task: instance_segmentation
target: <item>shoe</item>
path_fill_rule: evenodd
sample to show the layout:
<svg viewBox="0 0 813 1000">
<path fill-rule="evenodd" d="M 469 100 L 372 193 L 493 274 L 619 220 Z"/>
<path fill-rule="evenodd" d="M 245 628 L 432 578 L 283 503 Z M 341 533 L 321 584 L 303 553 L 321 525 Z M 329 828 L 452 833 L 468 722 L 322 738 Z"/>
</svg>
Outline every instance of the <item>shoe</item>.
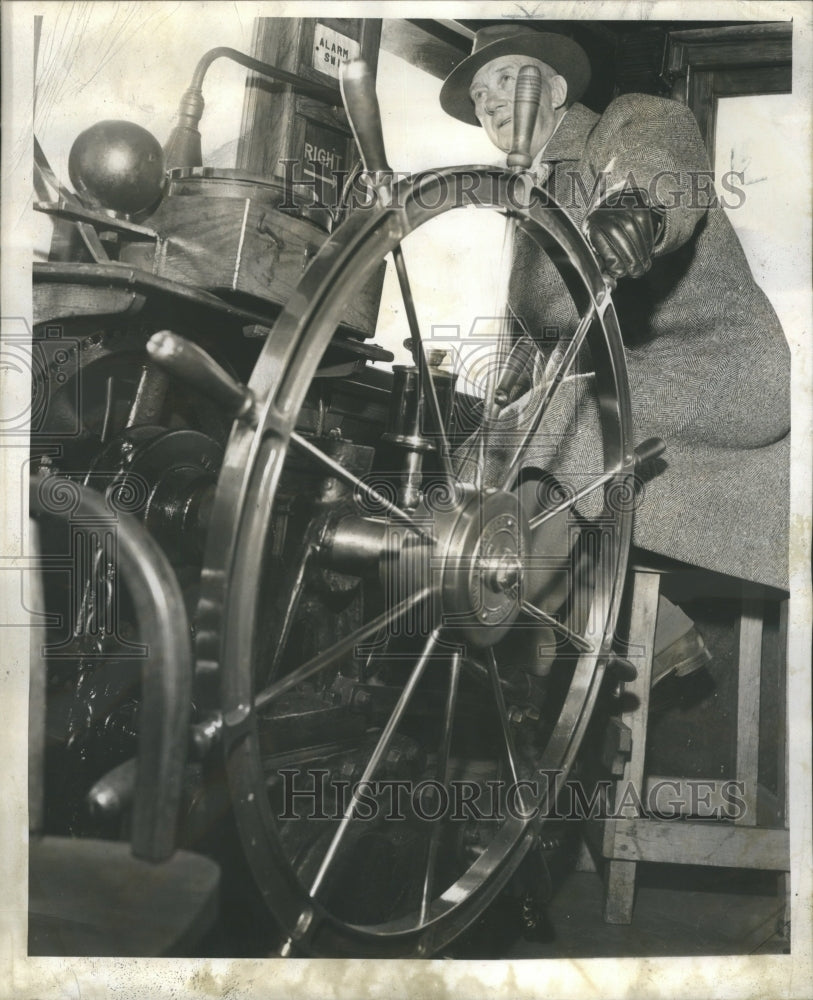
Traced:
<svg viewBox="0 0 813 1000">
<path fill-rule="evenodd" d="M 685 676 L 694 672 L 705 666 L 712 660 L 712 656 L 696 628 L 694 626 L 654 657 L 651 683 L 653 687 L 669 675 Z"/>
</svg>

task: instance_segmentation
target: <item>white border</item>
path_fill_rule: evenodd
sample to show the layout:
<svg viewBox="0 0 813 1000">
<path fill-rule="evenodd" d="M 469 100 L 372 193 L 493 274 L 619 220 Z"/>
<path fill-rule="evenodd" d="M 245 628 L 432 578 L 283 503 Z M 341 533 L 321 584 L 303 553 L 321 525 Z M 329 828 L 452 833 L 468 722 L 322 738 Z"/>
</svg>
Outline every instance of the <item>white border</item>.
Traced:
<svg viewBox="0 0 813 1000">
<path fill-rule="evenodd" d="M 28 637 L 26 627 L 2 628 L 0 759 L 4 776 L 0 831 L 0 997 L 37 1000 L 48 998 L 121 996 L 129 999 L 190 996 L 243 998 L 338 997 L 401 998 L 456 997 L 653 997 L 709 998 L 810 997 L 813 983 L 813 823 L 811 813 L 811 585 L 811 469 L 813 465 L 813 396 L 811 392 L 811 304 L 807 297 L 806 347 L 793 358 L 793 451 L 790 646 L 790 832 L 793 867 L 792 954 L 788 956 L 662 959 L 615 959 L 492 961 L 303 961 L 62 959 L 26 958 L 27 854 L 26 742 Z M 328 11 L 343 16 L 486 18 L 521 15 L 523 9 L 555 19 L 794 20 L 793 92 L 809 116 L 811 105 L 811 4 L 807 2 L 650 2 L 545 0 L 520 4 L 466 2 L 350 3 L 240 3 L 240 16 L 315 16 Z M 9 317 L 30 317 L 30 244 L 24 207 L 29 202 L 32 182 L 30 127 L 34 14 L 47 11 L 49 4 L 30 0 L 5 0 L 2 7 L 2 270 L 0 274 L 0 313 L 7 336 Z M 1 603 L 4 625 L 22 622 L 15 557 L 21 554 L 22 495 L 17 483 L 23 450 L 4 441 L 0 451 L 0 525 L 3 529 Z M 792 150 L 781 151 L 798 161 L 799 208 L 811 226 L 811 131 Z M 28 395 L 24 377 L 4 369 L 0 373 L 0 417 L 20 412 Z M 809 260 L 811 240 L 798 248 Z M 223 3 L 225 17 L 234 5 Z"/>
</svg>

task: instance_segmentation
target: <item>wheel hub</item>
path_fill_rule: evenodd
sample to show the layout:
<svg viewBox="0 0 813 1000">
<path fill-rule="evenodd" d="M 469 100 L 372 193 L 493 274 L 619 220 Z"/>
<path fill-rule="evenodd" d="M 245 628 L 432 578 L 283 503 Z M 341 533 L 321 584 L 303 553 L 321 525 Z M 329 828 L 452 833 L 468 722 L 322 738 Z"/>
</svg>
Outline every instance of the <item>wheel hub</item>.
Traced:
<svg viewBox="0 0 813 1000">
<path fill-rule="evenodd" d="M 474 486 L 457 487 L 457 500 L 440 509 L 425 497 L 414 511 L 415 519 L 436 539 L 430 548 L 421 538 L 386 519 L 343 517 L 323 540 L 322 560 L 333 568 L 358 572 L 364 564 L 382 573 L 382 585 L 401 600 L 420 588 L 432 586 L 439 595 L 435 618 L 456 632 L 456 636 L 481 648 L 498 643 L 519 614 L 524 559 L 530 550 L 530 534 L 519 498 L 514 492 L 479 492 Z"/>
<path fill-rule="evenodd" d="M 462 638 L 478 647 L 491 646 L 500 640 L 519 613 L 523 555 L 528 549 L 529 538 L 516 494 L 503 492 L 483 493 L 472 491 L 456 509 L 446 531 L 442 532 L 435 550 L 440 559 L 441 573 L 441 604 L 444 623 L 462 634 Z"/>
</svg>

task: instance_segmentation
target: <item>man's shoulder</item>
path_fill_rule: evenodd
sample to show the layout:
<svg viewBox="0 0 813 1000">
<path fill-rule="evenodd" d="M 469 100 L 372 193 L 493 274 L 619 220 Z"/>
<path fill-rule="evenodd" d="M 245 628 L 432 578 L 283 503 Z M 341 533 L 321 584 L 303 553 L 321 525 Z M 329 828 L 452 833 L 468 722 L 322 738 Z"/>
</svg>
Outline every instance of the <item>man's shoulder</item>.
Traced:
<svg viewBox="0 0 813 1000">
<path fill-rule="evenodd" d="M 573 104 L 545 148 L 545 158 L 555 160 L 580 160 L 587 155 L 589 162 L 619 147 L 650 142 L 685 145 L 689 141 L 686 137 L 696 138 L 697 126 L 691 111 L 678 101 L 649 94 L 631 93 L 617 96 L 600 114 L 579 103 Z"/>
<path fill-rule="evenodd" d="M 601 115 L 597 125 L 605 126 L 617 123 L 622 124 L 635 121 L 666 121 L 678 117 L 692 117 L 691 111 L 682 103 L 673 99 L 644 93 L 627 93 L 614 98 Z"/>
</svg>

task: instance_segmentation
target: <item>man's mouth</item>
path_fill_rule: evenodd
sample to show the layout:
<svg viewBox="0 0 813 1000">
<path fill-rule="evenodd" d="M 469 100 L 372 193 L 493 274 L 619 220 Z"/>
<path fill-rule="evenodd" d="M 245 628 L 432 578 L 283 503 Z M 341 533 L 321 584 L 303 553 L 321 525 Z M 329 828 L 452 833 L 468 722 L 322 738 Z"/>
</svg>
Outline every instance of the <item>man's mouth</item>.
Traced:
<svg viewBox="0 0 813 1000">
<path fill-rule="evenodd" d="M 512 119 L 511 115 L 500 119 L 497 123 L 497 128 L 500 129 L 511 123 Z"/>
</svg>

